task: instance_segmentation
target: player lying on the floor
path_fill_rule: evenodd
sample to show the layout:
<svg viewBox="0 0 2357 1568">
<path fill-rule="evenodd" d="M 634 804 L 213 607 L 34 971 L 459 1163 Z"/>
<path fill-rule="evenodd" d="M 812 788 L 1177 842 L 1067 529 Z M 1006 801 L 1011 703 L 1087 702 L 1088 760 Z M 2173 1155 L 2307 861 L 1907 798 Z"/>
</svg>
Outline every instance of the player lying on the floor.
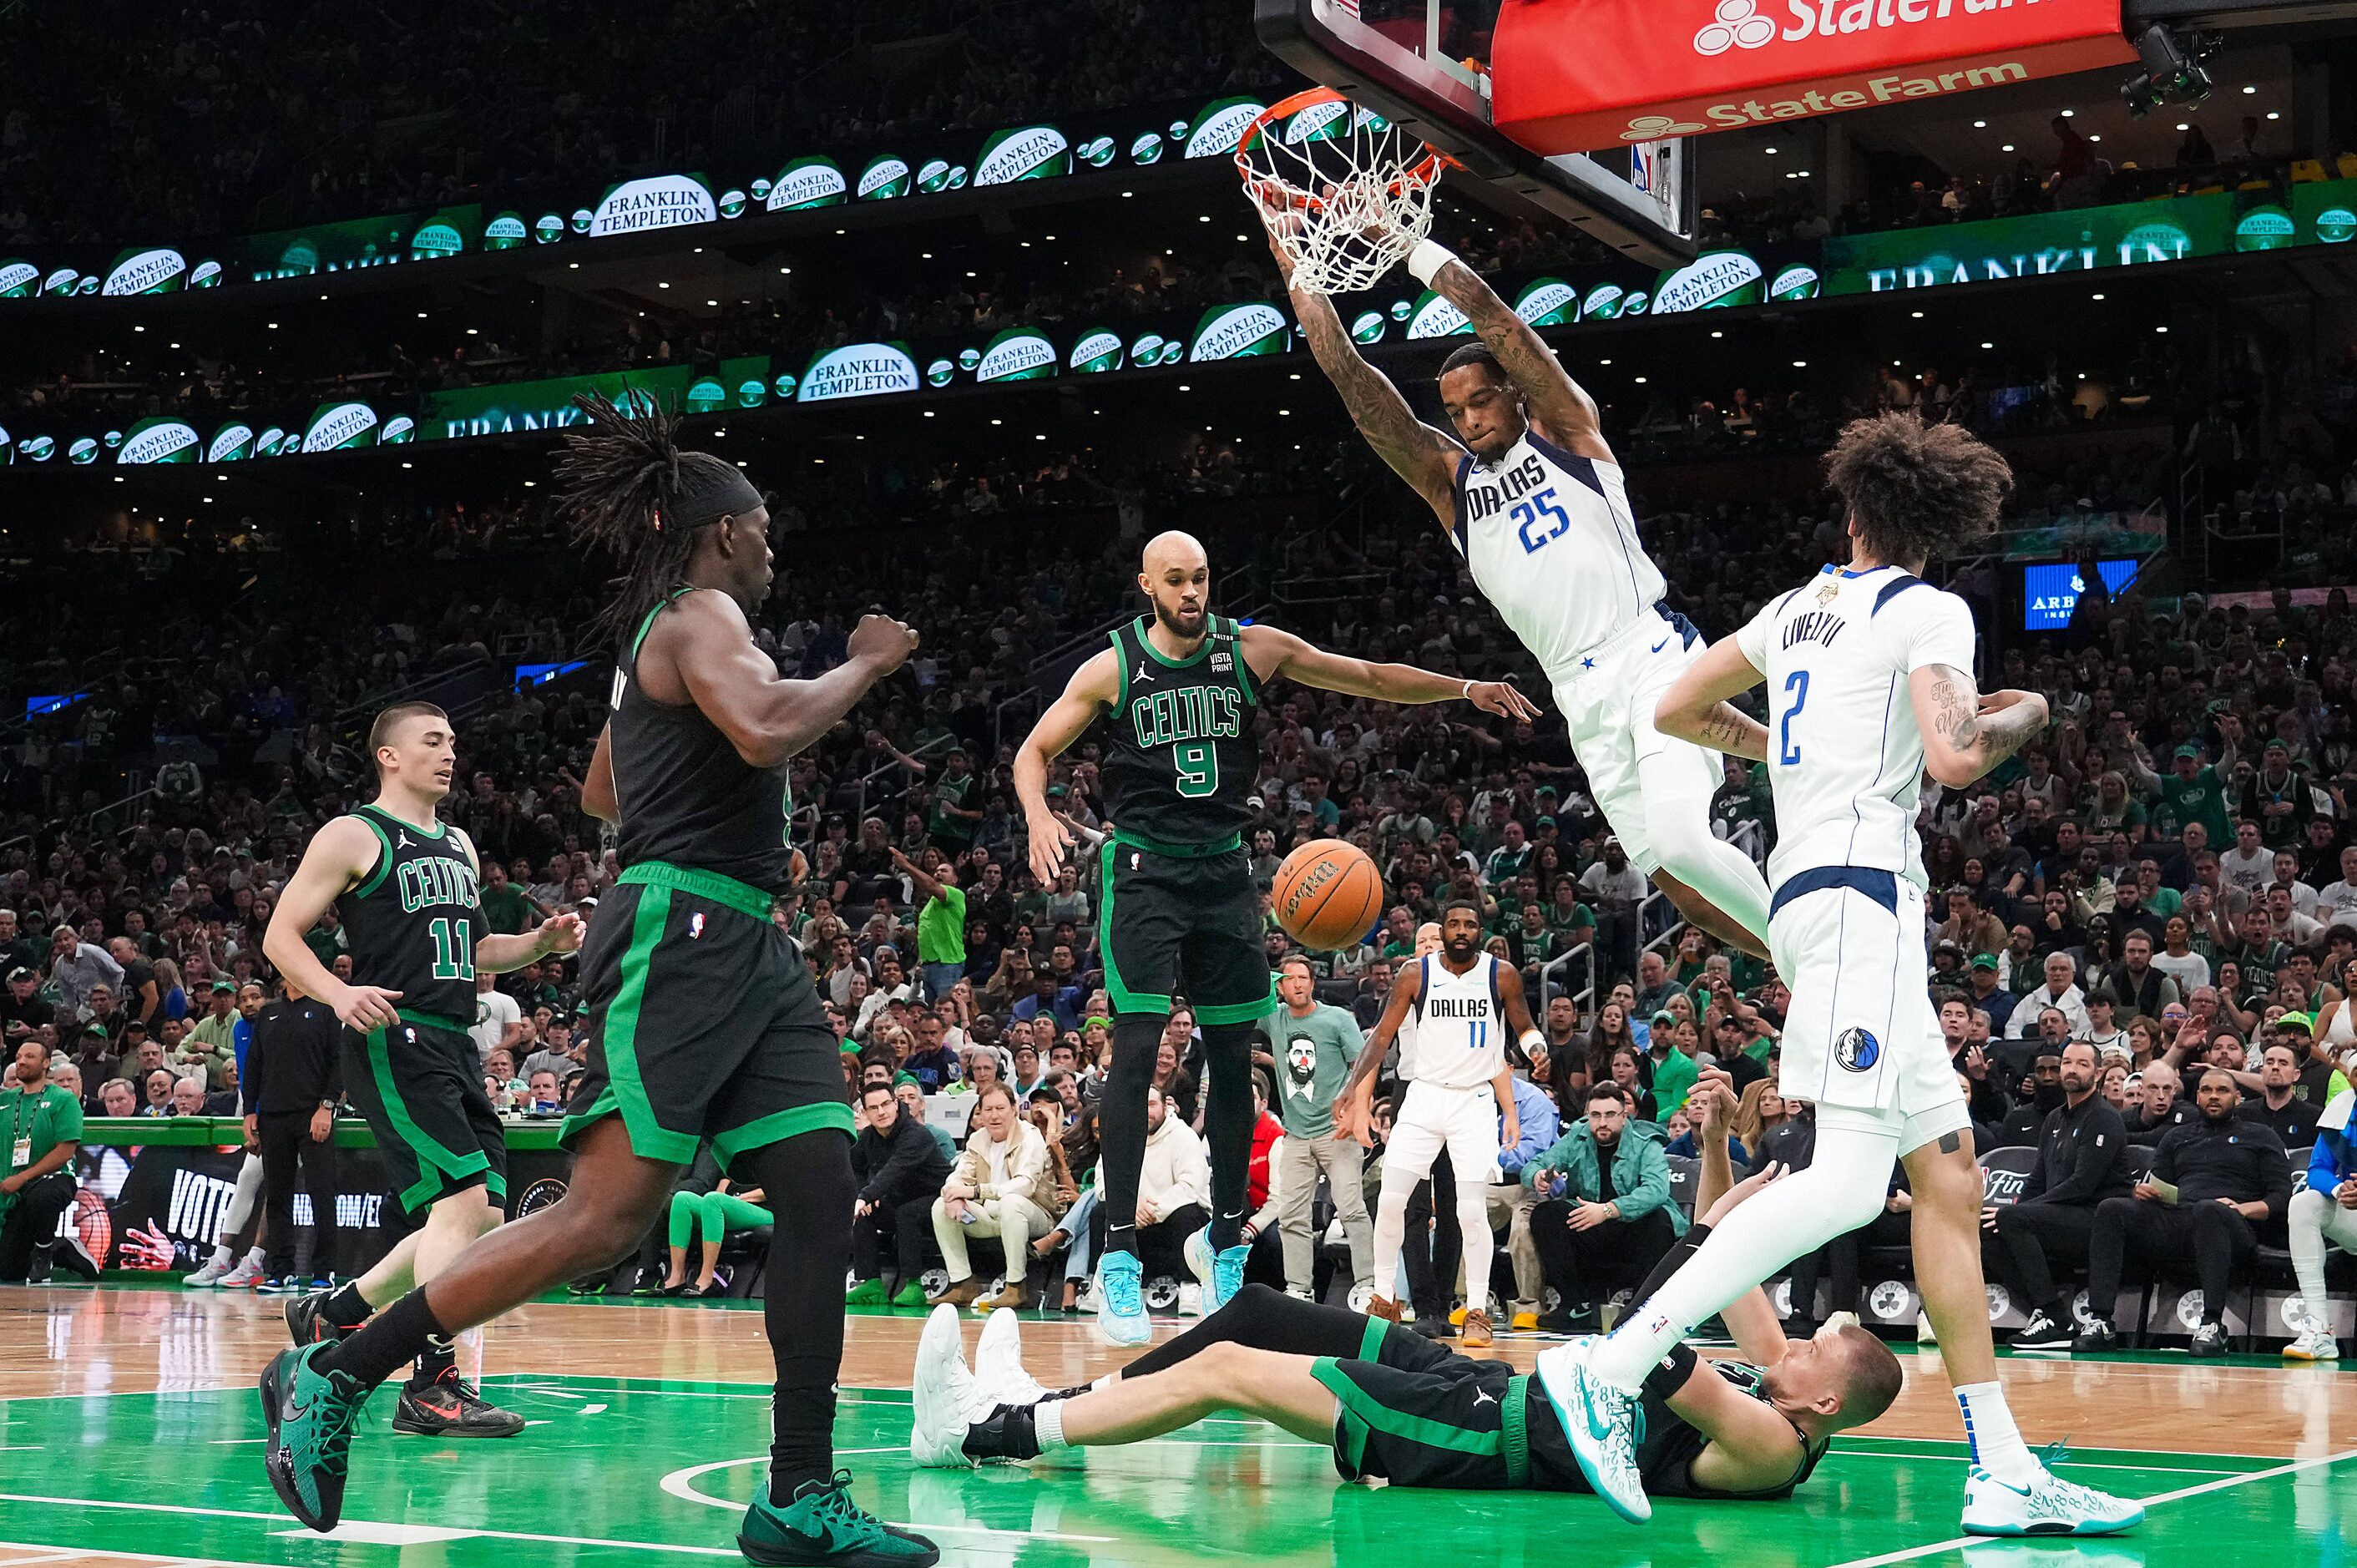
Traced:
<svg viewBox="0 0 2357 1568">
<path fill-rule="evenodd" d="M 1196 1327 L 1092 1388 L 1051 1395 L 1021 1370 L 1013 1314 L 994 1314 L 978 1351 L 979 1376 L 965 1367 L 955 1310 L 936 1313 L 921 1339 L 915 1377 L 912 1454 L 919 1464 L 952 1468 L 989 1460 L 1026 1460 L 1060 1448 L 1131 1444 L 1164 1434 L 1222 1411 L 1241 1411 L 1333 1447 L 1340 1474 L 1418 1487 L 1591 1491 L 1564 1434 L 1564 1423 L 1589 1418 L 1555 1398 L 1549 1363 L 1571 1347 L 1543 1351 L 1534 1375 L 1520 1375 L 1508 1364 L 1458 1356 L 1394 1325 L 1252 1285 Z M 1781 1499 L 1809 1477 L 1836 1433 L 1878 1417 L 1900 1389 L 1900 1366 L 1882 1342 L 1854 1326 L 1828 1326 L 1808 1341 L 1787 1341 L 1765 1296 L 1755 1288 L 1722 1314 L 1744 1359 L 1706 1364 L 1680 1345 L 1647 1381 L 1639 1451 L 1647 1487 L 1654 1497 Z M 1706 1207 L 1699 1234 L 1778 1173 L 1773 1168 L 1732 1187 L 1720 1114 L 1699 1189 Z M 1674 1270 L 1684 1255 L 1684 1242 L 1662 1265 Z"/>
</svg>

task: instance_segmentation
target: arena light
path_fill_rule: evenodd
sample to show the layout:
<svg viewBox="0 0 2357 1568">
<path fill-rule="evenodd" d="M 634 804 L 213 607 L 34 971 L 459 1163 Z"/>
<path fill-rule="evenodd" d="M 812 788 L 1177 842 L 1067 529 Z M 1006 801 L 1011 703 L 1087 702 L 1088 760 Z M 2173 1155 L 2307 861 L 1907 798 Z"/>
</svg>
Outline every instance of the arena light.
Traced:
<svg viewBox="0 0 2357 1568">
<path fill-rule="evenodd" d="M 144 326 L 135 325 L 132 330 L 135 333 L 144 333 L 145 329 Z"/>
<path fill-rule="evenodd" d="M 2241 90 L 2244 95 L 2255 95 L 2258 90 L 2255 85 L 2244 85 Z"/>
<path fill-rule="evenodd" d="M 1776 156 L 1780 149 L 1774 145 L 1769 145 L 1763 148 L 1764 156 Z"/>
<path fill-rule="evenodd" d="M 2013 144 L 2005 144 L 2000 148 L 2001 152 L 2007 153 L 2012 153 L 2016 151 L 2016 145 Z"/>
<path fill-rule="evenodd" d="M 1975 129 L 1983 129 L 1987 128 L 1987 122 L 1984 119 L 1976 119 L 1973 124 Z"/>
<path fill-rule="evenodd" d="M 2092 300 L 2099 302 L 2103 301 L 2107 297 L 2104 292 L 2098 291 L 2091 295 Z"/>
<path fill-rule="evenodd" d="M 1985 341 L 1980 344 L 1980 348 L 1985 350 L 1994 350 L 1994 343 L 1989 341 Z"/>
<path fill-rule="evenodd" d="M 2075 117 L 2075 110 L 2066 108 L 2059 111 L 2060 118 L 2067 119 Z"/>
</svg>

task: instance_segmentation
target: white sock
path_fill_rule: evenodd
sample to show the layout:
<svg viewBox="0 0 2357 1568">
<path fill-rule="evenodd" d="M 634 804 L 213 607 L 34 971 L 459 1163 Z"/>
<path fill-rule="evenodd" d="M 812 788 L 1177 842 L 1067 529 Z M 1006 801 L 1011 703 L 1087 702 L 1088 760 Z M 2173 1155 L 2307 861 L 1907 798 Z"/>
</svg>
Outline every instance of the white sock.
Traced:
<svg viewBox="0 0 2357 1568">
<path fill-rule="evenodd" d="M 1964 1420 L 1968 1443 L 1975 1463 L 2006 1485 L 2025 1487 L 2040 1474 L 2040 1466 L 2027 1446 L 2009 1411 L 2001 1384 L 1992 1381 L 1955 1387 L 1954 1391 Z"/>
<path fill-rule="evenodd" d="M 231 1247 L 227 1242 L 218 1243 L 209 1262 L 213 1266 L 227 1268 L 231 1264 L 235 1255 Z"/>
<path fill-rule="evenodd" d="M 263 1265 L 265 1256 L 264 1249 L 258 1245 L 250 1250 L 245 1260 L 249 1265 L 259 1268 Z"/>
<path fill-rule="evenodd" d="M 1041 1454 L 1070 1447 L 1062 1430 L 1062 1414 L 1065 1401 L 1050 1401 L 1032 1406 L 1036 1435 Z"/>
</svg>

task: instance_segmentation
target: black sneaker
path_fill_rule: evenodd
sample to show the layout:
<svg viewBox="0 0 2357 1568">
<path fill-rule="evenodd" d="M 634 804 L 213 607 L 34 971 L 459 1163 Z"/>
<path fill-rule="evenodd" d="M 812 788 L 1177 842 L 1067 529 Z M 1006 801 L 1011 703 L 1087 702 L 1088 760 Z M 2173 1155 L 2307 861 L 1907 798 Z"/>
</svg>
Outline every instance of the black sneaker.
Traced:
<svg viewBox="0 0 2357 1568">
<path fill-rule="evenodd" d="M 791 1506 L 781 1509 L 770 1501 L 766 1480 L 761 1485 L 741 1524 L 737 1544 L 748 1562 L 774 1568 L 930 1568 L 939 1561 L 939 1552 L 931 1541 L 909 1530 L 883 1523 L 853 1502 L 849 1496 L 849 1471 L 837 1471 L 830 1481 L 810 1480 L 797 1489 Z"/>
<path fill-rule="evenodd" d="M 289 1299 L 285 1309 L 285 1316 L 293 1343 L 299 1347 L 317 1343 L 339 1341 L 352 1331 L 331 1323 L 323 1311 L 333 1292 L 319 1291 Z"/>
<path fill-rule="evenodd" d="M 65 1271 L 87 1281 L 96 1281 L 100 1272 L 98 1264 L 87 1250 L 77 1234 L 69 1233 L 59 1237 L 51 1242 L 48 1251 L 53 1268 Z"/>
<path fill-rule="evenodd" d="M 472 1385 L 452 1374 L 424 1386 L 413 1382 L 404 1388 L 392 1423 L 393 1432 L 414 1435 L 475 1438 L 512 1436 L 525 1428 L 525 1418 L 488 1403 Z"/>
<path fill-rule="evenodd" d="M 2212 1358 L 2223 1356 L 2228 1350 L 2227 1336 L 2222 1323 L 2205 1321 L 2195 1329 L 2189 1346 L 2189 1355 L 2197 1358 Z"/>
<path fill-rule="evenodd" d="M 2033 1313 L 2029 1321 L 2011 1341 L 2011 1348 L 2029 1350 L 2071 1350 L 2077 1337 L 2072 1329 L 2058 1323 L 2042 1309 Z"/>
<path fill-rule="evenodd" d="M 344 1372 L 322 1369 L 315 1364 L 328 1350 L 324 1346 L 304 1346 L 281 1352 L 262 1375 L 259 1390 L 269 1432 L 264 1465 L 275 1492 L 296 1519 L 312 1530 L 331 1531 L 339 1520 L 346 1477 L 350 1439 L 367 1400 L 369 1391 Z"/>
<path fill-rule="evenodd" d="M 2073 1351 L 2081 1353 L 2094 1353 L 2111 1351 L 2119 1348 L 2119 1335 L 2107 1319 L 2098 1317 L 2092 1320 L 2077 1337 L 2072 1346 Z"/>
<path fill-rule="evenodd" d="M 608 1289 L 609 1280 L 608 1275 L 601 1273 L 573 1280 L 566 1287 L 569 1294 L 576 1296 L 596 1296 L 605 1294 Z"/>
<path fill-rule="evenodd" d="M 660 1271 L 645 1271 L 638 1275 L 630 1293 L 633 1297 L 650 1297 L 662 1295 L 663 1276 Z"/>
</svg>

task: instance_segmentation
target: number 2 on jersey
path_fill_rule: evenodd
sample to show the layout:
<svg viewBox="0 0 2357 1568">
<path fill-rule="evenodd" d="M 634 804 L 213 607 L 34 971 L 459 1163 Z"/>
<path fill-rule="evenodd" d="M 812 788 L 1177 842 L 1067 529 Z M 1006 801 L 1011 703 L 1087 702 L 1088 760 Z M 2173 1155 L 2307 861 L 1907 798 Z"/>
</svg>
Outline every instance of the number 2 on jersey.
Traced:
<svg viewBox="0 0 2357 1568">
<path fill-rule="evenodd" d="M 1512 507 L 1508 516 L 1518 524 L 1518 536 L 1526 553 L 1534 553 L 1569 530 L 1572 521 L 1564 508 L 1556 502 L 1555 489 L 1549 486 Z"/>
<path fill-rule="evenodd" d="M 1189 799 L 1201 799 L 1216 794 L 1218 788 L 1218 771 L 1216 753 L 1212 745 L 1206 742 L 1176 744 L 1171 750 L 1178 795 Z"/>
<path fill-rule="evenodd" d="M 453 921 L 446 918 L 437 918 L 430 922 L 429 932 L 435 950 L 435 960 L 431 972 L 434 979 L 472 982 L 476 977 L 472 950 L 470 922 L 465 919 Z"/>
<path fill-rule="evenodd" d="M 1778 760 L 1781 766 L 1791 767 L 1798 765 L 1801 759 L 1799 747 L 1792 739 L 1791 731 L 1792 722 L 1801 712 L 1805 703 L 1810 678 L 1806 671 L 1795 670 L 1788 677 L 1784 688 L 1792 697 L 1790 706 L 1784 712 L 1779 728 L 1781 746 Z"/>
</svg>

